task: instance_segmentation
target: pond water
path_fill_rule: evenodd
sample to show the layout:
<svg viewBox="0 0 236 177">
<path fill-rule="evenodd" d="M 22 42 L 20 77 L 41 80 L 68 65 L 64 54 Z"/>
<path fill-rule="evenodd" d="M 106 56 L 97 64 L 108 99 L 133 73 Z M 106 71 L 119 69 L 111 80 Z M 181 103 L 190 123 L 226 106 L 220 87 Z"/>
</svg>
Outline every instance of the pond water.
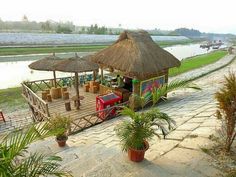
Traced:
<svg viewBox="0 0 236 177">
<path fill-rule="evenodd" d="M 112 43 L 116 41 L 118 39 L 119 35 L 105 35 L 85 34 L 63 34 L 33 33 L 0 33 L 0 45 L 23 45 L 21 44 L 28 45 L 43 45 L 48 44 L 52 45 L 65 44 L 97 44 Z M 152 36 L 153 41 L 177 41 L 186 40 L 189 39 L 183 36 Z"/>
<path fill-rule="evenodd" d="M 41 54 L 37 55 L 33 55 L 15 56 L 0 56 L 0 84 L 0 89 L 12 87 L 17 86 L 19 86 L 22 81 L 29 80 L 37 80 L 53 78 L 52 72 L 40 71 L 30 70 L 28 67 L 29 64 L 34 61 L 42 58 L 46 56 L 47 55 Z M 192 44 L 188 45 L 179 45 L 163 48 L 168 51 L 178 58 L 180 60 L 184 59 L 185 58 L 193 56 L 207 53 L 212 51 L 212 49 L 209 50 L 200 48 L 200 44 Z M 70 76 L 74 75 L 73 74 L 67 73 L 57 72 L 57 77 Z M 74 55 L 74 53 L 66 53 L 64 54 L 59 54 L 57 55 L 63 58 L 64 57 L 69 57 Z M 82 56 L 90 54 L 91 53 L 85 52 L 81 52 L 77 54 L 81 56 Z M 221 46 L 224 47 L 226 46 Z"/>
</svg>

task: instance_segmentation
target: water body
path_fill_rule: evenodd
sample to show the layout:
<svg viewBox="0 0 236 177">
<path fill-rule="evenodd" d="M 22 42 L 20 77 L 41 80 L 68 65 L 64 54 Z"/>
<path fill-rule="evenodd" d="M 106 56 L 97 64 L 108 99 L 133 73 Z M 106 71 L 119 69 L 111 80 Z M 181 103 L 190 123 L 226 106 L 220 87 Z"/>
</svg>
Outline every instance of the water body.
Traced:
<svg viewBox="0 0 236 177">
<path fill-rule="evenodd" d="M 45 54 L 37 54 L 39 55 L 31 54 L 33 55 L 13 56 L 0 56 L 0 76 L 1 74 L 0 81 L 0 89 L 12 87 L 19 86 L 22 81 L 29 80 L 37 80 L 53 78 L 52 72 L 41 71 L 37 71 L 29 69 L 28 66 L 30 63 L 34 61 L 42 58 L 46 56 Z M 197 55 L 208 53 L 212 51 L 212 49 L 208 50 L 199 48 L 200 44 L 192 44 L 188 45 L 179 45 L 163 48 L 173 54 L 175 56 L 180 60 Z M 74 74 L 70 73 L 57 72 L 57 77 L 71 76 Z M 74 53 L 66 53 L 64 54 L 56 54 L 59 56 L 63 58 L 70 57 L 74 55 Z M 92 53 L 85 52 L 81 52 L 77 54 L 80 56 L 84 56 Z M 221 46 L 224 47 L 226 46 Z"/>
<path fill-rule="evenodd" d="M 116 41 L 118 39 L 119 35 L 106 35 L 84 34 L 59 34 L 37 33 L 0 33 L 0 45 L 5 45 L 3 46 L 10 45 L 46 45 L 44 44 L 51 45 L 80 44 L 99 44 L 112 43 Z M 153 41 L 176 41 L 186 40 L 189 39 L 183 36 L 152 36 Z"/>
</svg>

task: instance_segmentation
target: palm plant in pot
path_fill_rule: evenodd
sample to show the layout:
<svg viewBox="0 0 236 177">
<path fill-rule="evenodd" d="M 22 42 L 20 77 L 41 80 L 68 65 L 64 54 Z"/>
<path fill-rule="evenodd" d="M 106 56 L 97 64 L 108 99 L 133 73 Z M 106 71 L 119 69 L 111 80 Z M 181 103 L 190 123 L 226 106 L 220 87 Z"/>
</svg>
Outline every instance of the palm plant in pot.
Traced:
<svg viewBox="0 0 236 177">
<path fill-rule="evenodd" d="M 64 147 L 68 138 L 68 131 L 70 127 L 72 121 L 71 120 L 69 117 L 59 115 L 58 113 L 57 115 L 56 115 L 50 119 L 48 125 L 48 129 L 56 136 L 56 140 L 59 146 L 60 147 Z"/>
<path fill-rule="evenodd" d="M 145 151 L 149 148 L 148 140 L 149 140 L 155 135 L 160 136 L 155 132 L 159 129 L 160 129 L 164 136 L 169 132 L 167 131 L 171 129 L 175 126 L 175 121 L 170 118 L 167 114 L 161 112 L 157 109 L 151 109 L 150 111 L 138 113 L 133 111 L 132 109 L 125 107 L 120 114 L 131 117 L 131 120 L 127 120 L 118 125 L 115 129 L 116 132 L 122 143 L 122 150 L 124 151 L 128 151 L 128 155 L 131 161 L 139 162 L 143 160 L 144 158 Z"/>
<path fill-rule="evenodd" d="M 173 81 L 168 85 L 164 85 L 157 89 L 153 89 L 153 92 L 149 98 L 135 96 L 138 98 L 138 99 L 142 108 L 142 112 L 136 112 L 130 108 L 126 107 L 121 111 L 121 115 L 130 117 L 130 119 L 124 121 L 116 126 L 115 129 L 117 136 L 120 138 L 122 146 L 122 150 L 128 152 L 128 155 L 131 161 L 139 162 L 143 160 L 145 152 L 149 147 L 148 141 L 155 135 L 160 137 L 160 133 L 166 136 L 170 130 L 172 130 L 175 126 L 175 121 L 169 117 L 166 113 L 161 112 L 158 108 L 153 108 L 158 103 L 160 99 L 166 99 L 167 92 L 173 91 L 180 88 L 187 88 L 200 89 L 196 85 L 192 84 L 185 80 L 182 81 Z M 150 103 L 154 104 L 152 108 L 147 111 L 143 111 L 144 106 L 150 104 Z M 157 132 L 161 132 L 158 134 Z"/>
</svg>

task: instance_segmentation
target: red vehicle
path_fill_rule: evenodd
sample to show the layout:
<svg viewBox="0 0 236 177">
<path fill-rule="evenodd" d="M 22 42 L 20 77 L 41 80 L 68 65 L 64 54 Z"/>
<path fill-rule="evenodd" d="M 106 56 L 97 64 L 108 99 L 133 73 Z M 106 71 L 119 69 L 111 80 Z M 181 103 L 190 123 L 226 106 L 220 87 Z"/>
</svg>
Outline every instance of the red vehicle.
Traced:
<svg viewBox="0 0 236 177">
<path fill-rule="evenodd" d="M 117 95 L 114 93 L 109 93 L 109 94 L 97 96 L 96 99 L 96 111 L 100 111 L 102 112 L 99 113 L 98 117 L 104 120 L 108 117 L 111 116 L 112 116 L 116 114 L 116 108 L 114 108 L 111 110 L 102 111 L 100 110 L 103 110 L 110 107 L 114 106 L 116 104 L 120 103 L 122 99 L 122 97 Z"/>
</svg>

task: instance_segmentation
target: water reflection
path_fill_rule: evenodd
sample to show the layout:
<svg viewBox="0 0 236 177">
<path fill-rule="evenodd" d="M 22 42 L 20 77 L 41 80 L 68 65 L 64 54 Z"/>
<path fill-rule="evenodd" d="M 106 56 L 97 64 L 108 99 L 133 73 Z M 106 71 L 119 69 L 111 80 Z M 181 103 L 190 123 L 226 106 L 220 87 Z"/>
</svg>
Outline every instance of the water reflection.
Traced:
<svg viewBox="0 0 236 177">
<path fill-rule="evenodd" d="M 43 57 L 47 55 L 32 55 L 28 56 L 17 56 L 0 57 L 0 76 L 1 74 L 0 81 L 0 89 L 12 87 L 17 86 L 19 86 L 22 81 L 29 80 L 37 80 L 53 78 L 53 76 L 52 72 L 40 71 L 33 71 L 28 68 L 28 65 L 35 60 L 43 58 Z M 188 45 L 179 45 L 170 47 L 166 47 L 165 50 L 169 51 L 171 53 L 175 56 L 180 60 L 189 57 L 206 53 L 210 52 L 214 49 L 209 50 L 200 48 L 200 44 L 192 44 Z M 74 74 L 70 73 L 67 73 L 57 72 L 57 77 L 71 76 Z M 74 53 L 69 53 L 65 54 L 59 54 L 60 57 L 70 57 L 74 55 Z M 88 55 L 90 53 L 84 52 L 83 53 L 79 53 L 80 56 Z M 224 47 L 226 46 L 221 46 Z"/>
</svg>

